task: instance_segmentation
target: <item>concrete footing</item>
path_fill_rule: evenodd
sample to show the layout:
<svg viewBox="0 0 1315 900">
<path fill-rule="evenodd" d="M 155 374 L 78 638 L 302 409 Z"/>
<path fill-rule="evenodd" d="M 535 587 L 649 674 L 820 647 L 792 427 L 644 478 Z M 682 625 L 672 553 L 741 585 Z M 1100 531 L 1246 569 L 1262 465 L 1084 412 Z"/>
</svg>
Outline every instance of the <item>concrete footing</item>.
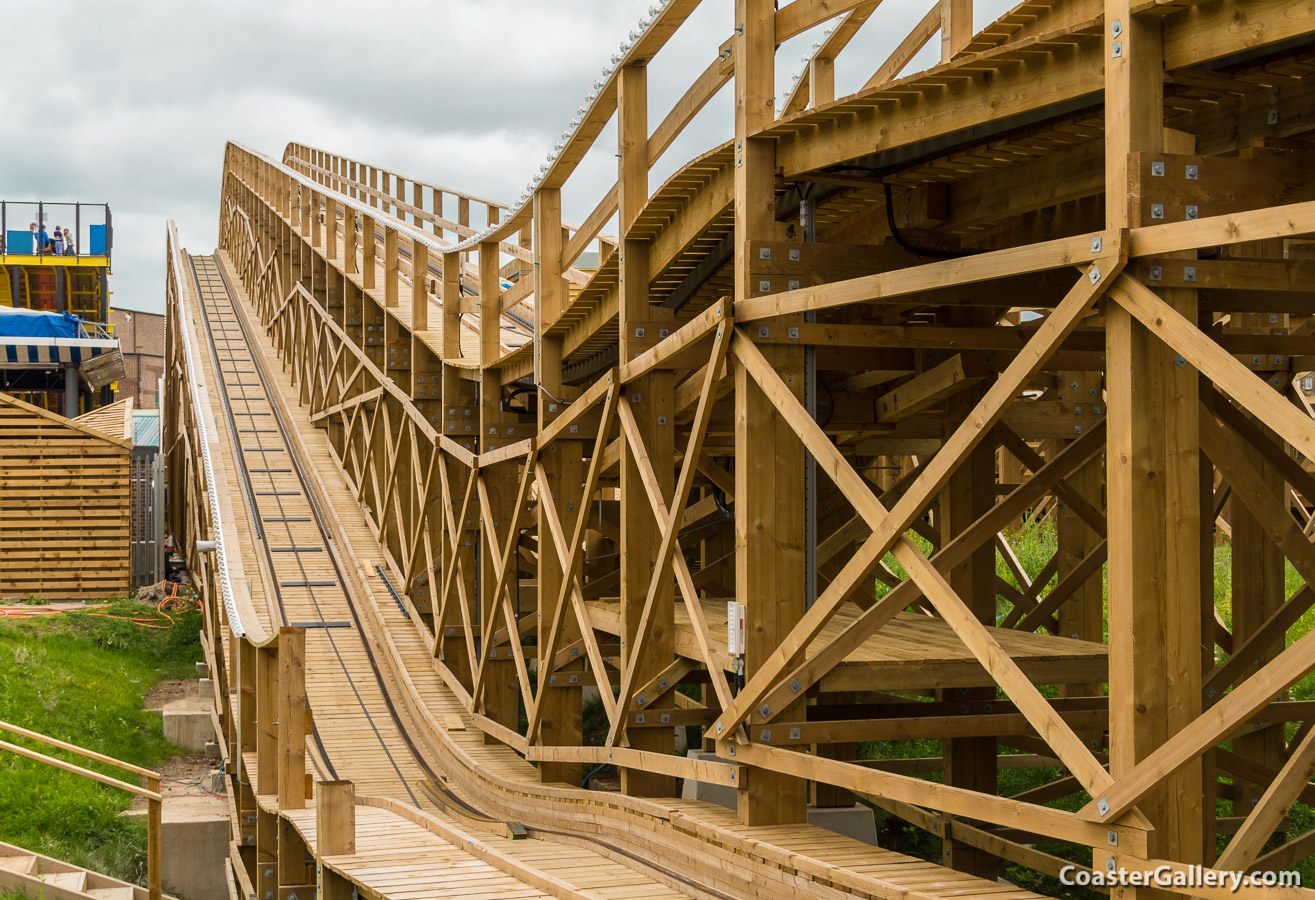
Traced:
<svg viewBox="0 0 1315 900">
<path fill-rule="evenodd" d="M 227 900 L 228 892 L 224 869 L 227 863 L 231 827 L 226 800 L 222 797 L 166 797 L 162 809 L 163 888 L 165 892 L 183 900 Z M 145 817 L 145 810 L 134 810 L 126 815 Z"/>
<path fill-rule="evenodd" d="M 877 835 L 873 810 L 857 802 L 853 807 L 832 807 L 820 808 L 812 806 L 807 807 L 808 823 L 871 845 L 877 846 Z M 737 809 L 737 793 L 734 787 L 687 780 L 683 784 L 683 799 L 712 803 L 730 809 Z M 689 758 L 711 762 L 728 762 L 711 752 L 702 750 L 689 750 Z"/>
<path fill-rule="evenodd" d="M 212 685 L 208 678 L 195 681 L 184 682 L 185 693 L 165 701 L 159 709 L 162 715 L 163 732 L 165 737 L 177 746 L 199 753 L 207 752 L 207 744 L 216 741 L 212 713 L 213 706 Z"/>
</svg>

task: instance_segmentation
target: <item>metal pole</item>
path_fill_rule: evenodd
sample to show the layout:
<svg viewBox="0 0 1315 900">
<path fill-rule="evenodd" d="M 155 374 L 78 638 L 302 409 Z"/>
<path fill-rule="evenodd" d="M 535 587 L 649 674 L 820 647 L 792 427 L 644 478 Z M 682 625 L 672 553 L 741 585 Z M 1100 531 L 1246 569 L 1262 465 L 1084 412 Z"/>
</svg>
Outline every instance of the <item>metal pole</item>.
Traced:
<svg viewBox="0 0 1315 900">
<path fill-rule="evenodd" d="M 70 363 L 65 366 L 65 416 L 70 419 L 77 416 L 79 412 L 79 391 L 78 368 L 75 364 Z"/>
</svg>

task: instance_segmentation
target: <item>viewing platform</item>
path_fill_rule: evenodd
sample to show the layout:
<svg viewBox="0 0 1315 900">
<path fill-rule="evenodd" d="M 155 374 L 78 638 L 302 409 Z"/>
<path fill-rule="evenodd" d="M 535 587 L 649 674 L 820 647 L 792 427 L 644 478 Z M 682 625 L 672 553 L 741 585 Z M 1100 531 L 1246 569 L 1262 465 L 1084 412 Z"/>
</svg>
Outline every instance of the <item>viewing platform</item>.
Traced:
<svg viewBox="0 0 1315 900">
<path fill-rule="evenodd" d="M 117 342 L 109 326 L 110 301 L 109 278 L 112 255 L 112 212 L 107 204 L 0 201 L 0 312 L 21 311 L 50 315 L 57 324 L 36 331 L 11 317 L 0 333 L 0 389 L 44 408 L 74 416 L 112 401 L 111 385 L 123 370 Z M 89 361 L 104 354 L 111 365 L 98 374 Z"/>
</svg>

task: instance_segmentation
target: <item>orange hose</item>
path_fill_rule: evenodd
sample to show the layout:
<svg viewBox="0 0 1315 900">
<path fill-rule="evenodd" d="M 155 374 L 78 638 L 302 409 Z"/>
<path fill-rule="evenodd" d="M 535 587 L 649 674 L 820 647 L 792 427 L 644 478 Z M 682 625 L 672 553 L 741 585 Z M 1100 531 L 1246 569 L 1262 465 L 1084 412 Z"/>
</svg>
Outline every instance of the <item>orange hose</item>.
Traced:
<svg viewBox="0 0 1315 900">
<path fill-rule="evenodd" d="M 67 609 L 45 606 L 0 606 L 0 618 L 23 619 L 57 615 L 73 612 L 87 612 L 90 616 L 131 622 L 139 627 L 159 629 L 167 629 L 177 622 L 169 613 L 184 613 L 199 607 L 199 603 L 192 594 L 191 588 L 177 583 L 161 582 L 161 588 L 170 591 L 158 603 L 156 609 L 159 617 L 114 615 L 99 611 L 106 609 L 110 604 L 102 604 L 71 609 Z M 180 587 L 188 593 L 179 594 Z"/>
</svg>

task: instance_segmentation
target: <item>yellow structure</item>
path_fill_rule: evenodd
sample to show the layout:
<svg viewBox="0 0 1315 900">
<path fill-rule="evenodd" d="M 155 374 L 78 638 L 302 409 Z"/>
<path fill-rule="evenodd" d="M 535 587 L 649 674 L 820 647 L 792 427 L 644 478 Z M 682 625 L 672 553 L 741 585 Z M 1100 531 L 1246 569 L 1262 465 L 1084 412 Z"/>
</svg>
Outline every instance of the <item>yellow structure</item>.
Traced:
<svg viewBox="0 0 1315 900">
<path fill-rule="evenodd" d="M 0 307 L 69 314 L 80 316 L 90 336 L 108 340 L 109 302 L 108 280 L 111 266 L 112 216 L 107 204 L 0 201 Z M 110 402 L 112 395 L 103 379 L 89 378 L 78 360 L 43 353 L 34 367 L 26 353 L 19 353 L 17 363 L 0 354 L 0 391 L 17 395 L 38 406 L 72 416 Z M 7 343 L 6 335 L 0 331 L 0 343 Z"/>
</svg>

